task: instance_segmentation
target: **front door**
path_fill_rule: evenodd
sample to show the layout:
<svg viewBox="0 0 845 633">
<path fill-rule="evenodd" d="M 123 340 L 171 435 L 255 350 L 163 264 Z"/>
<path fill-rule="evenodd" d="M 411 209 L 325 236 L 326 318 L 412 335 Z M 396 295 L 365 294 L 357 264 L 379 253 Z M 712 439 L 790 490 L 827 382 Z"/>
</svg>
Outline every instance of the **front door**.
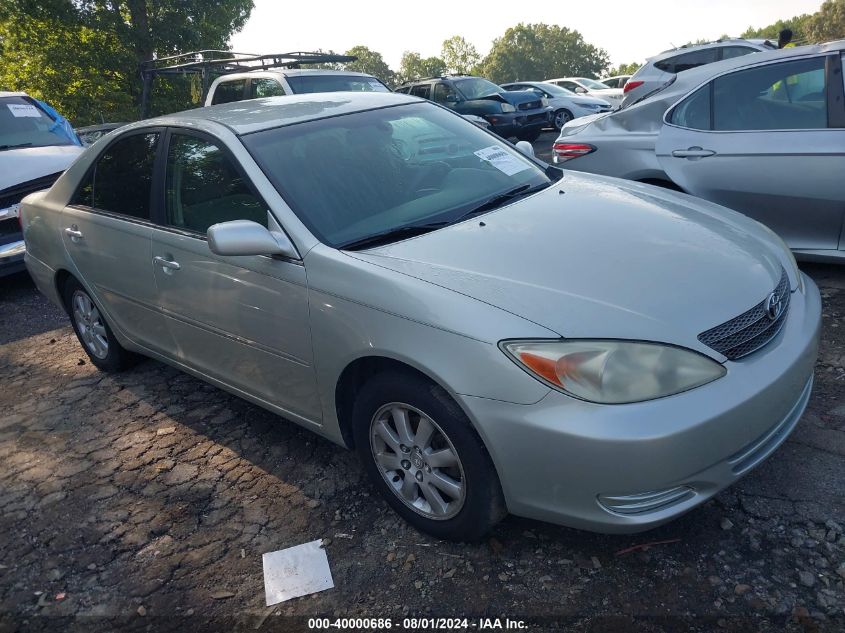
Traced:
<svg viewBox="0 0 845 633">
<path fill-rule="evenodd" d="M 686 192 L 739 211 L 769 226 L 794 249 L 823 250 L 837 249 L 845 215 L 841 176 L 845 171 L 845 130 L 830 107 L 833 100 L 830 93 L 831 57 L 818 57 L 768 64 L 717 77 L 673 108 L 661 130 L 656 146 L 657 157 L 666 174 Z"/>
<path fill-rule="evenodd" d="M 174 130 L 169 136 L 163 187 L 163 216 L 152 234 L 152 256 L 160 303 L 176 344 L 178 360 L 210 377 L 285 410 L 293 416 L 311 422 L 320 422 L 320 408 L 317 398 L 308 313 L 308 296 L 303 263 L 265 256 L 226 257 L 213 254 L 207 246 L 206 231 L 213 224 L 234 220 L 253 220 L 265 226 L 275 222 L 266 205 L 221 142 L 210 137 Z"/>
<path fill-rule="evenodd" d="M 62 237 L 65 248 L 81 276 L 80 281 L 86 285 L 114 327 L 135 342 L 158 351 L 167 351 L 172 345 L 163 318 L 155 306 L 157 300 L 151 260 L 151 187 L 155 160 L 163 132 L 159 130 L 145 130 L 119 139 L 105 149 L 91 168 L 68 206 L 62 212 Z"/>
</svg>

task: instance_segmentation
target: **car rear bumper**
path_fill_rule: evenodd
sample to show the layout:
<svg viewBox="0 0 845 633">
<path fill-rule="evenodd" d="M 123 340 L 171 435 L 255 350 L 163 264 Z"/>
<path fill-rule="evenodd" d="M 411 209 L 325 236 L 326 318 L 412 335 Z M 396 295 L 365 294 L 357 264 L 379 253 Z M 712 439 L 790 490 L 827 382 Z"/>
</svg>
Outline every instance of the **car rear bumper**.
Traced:
<svg viewBox="0 0 845 633">
<path fill-rule="evenodd" d="M 23 238 L 0 245 L 0 277 L 25 270 L 24 256 L 25 252 L 25 244 Z"/>
<path fill-rule="evenodd" d="M 478 427 L 497 468 L 509 510 L 514 514 L 598 532 L 613 533 L 637 532 L 661 525 L 696 506 L 736 481 L 769 456 L 786 439 L 799 420 L 809 400 L 820 329 L 821 309 L 818 288 L 805 276 L 803 290 L 794 291 L 787 320 L 780 333 L 768 345 L 745 358 L 726 364 L 727 375 L 711 383 L 681 394 L 647 402 L 624 405 L 600 405 L 583 402 L 554 391 L 535 405 L 515 405 L 461 395 L 461 402 Z"/>
</svg>

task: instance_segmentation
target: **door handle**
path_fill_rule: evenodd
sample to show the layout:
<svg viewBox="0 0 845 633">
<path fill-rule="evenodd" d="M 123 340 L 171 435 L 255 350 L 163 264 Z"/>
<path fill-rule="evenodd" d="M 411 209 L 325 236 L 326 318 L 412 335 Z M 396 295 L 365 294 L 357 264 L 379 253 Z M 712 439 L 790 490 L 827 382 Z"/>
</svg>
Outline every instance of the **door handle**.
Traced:
<svg viewBox="0 0 845 633">
<path fill-rule="evenodd" d="M 79 240 L 83 238 L 83 232 L 79 231 L 76 225 L 71 225 L 73 226 L 65 228 L 65 233 L 73 239 Z"/>
<path fill-rule="evenodd" d="M 173 270 L 179 270 L 181 267 L 179 263 L 174 261 L 169 260 L 164 257 L 158 256 L 154 256 L 154 262 L 159 265 L 163 268 Z"/>
<path fill-rule="evenodd" d="M 716 152 L 712 150 L 702 148 L 698 146 L 694 146 L 685 150 L 681 149 L 675 150 L 671 153 L 673 157 L 682 158 L 702 158 L 711 156 L 716 154 Z"/>
</svg>

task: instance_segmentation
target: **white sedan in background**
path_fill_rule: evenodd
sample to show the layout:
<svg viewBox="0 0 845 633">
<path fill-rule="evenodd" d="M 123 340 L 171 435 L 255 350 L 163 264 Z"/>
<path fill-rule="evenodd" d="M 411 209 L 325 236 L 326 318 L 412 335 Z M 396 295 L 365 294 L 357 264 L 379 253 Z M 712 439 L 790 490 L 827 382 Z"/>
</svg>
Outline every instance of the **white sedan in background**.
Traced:
<svg viewBox="0 0 845 633">
<path fill-rule="evenodd" d="M 578 95 L 565 88 L 552 84 L 541 82 L 518 82 L 501 85 L 506 91 L 531 91 L 546 99 L 548 103 L 553 109 L 553 122 L 555 129 L 559 130 L 569 121 L 584 116 L 611 111 L 613 107 L 610 102 L 594 97 Z"/>
<path fill-rule="evenodd" d="M 594 79 L 579 77 L 549 79 L 542 82 L 559 86 L 579 95 L 586 95 L 592 97 L 600 98 L 608 101 L 614 106 L 620 105 L 624 96 L 623 89 L 619 88 L 610 88 L 606 85 Z"/>
</svg>

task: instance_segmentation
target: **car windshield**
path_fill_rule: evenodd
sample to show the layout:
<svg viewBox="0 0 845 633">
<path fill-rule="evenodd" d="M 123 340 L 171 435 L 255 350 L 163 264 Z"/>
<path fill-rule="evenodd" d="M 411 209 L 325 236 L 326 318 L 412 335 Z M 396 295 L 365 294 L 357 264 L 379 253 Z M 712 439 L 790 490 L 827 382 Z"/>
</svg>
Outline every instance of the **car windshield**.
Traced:
<svg viewBox="0 0 845 633">
<path fill-rule="evenodd" d="M 594 90 L 604 90 L 608 89 L 608 86 L 594 80 L 585 78 L 581 78 L 577 80 L 589 89 Z"/>
<path fill-rule="evenodd" d="M 248 134 L 241 139 L 264 172 L 305 225 L 324 243 L 337 248 L 411 227 L 437 228 L 460 220 L 491 200 L 504 201 L 518 192 L 528 193 L 553 182 L 544 170 L 506 142 L 447 110 L 429 103 L 413 103 L 316 120 Z"/>
<path fill-rule="evenodd" d="M 294 75 L 285 77 L 294 93 L 300 94 L 309 93 L 317 93 L 347 91 L 362 92 L 391 92 L 388 88 L 375 77 L 354 75 L 326 75 L 317 74 L 313 75 Z"/>
<path fill-rule="evenodd" d="M 501 87 L 485 79 L 479 78 L 467 78 L 463 79 L 458 79 L 454 80 L 454 84 L 467 100 L 476 99 L 504 92 Z"/>
<path fill-rule="evenodd" d="M 5 150 L 26 147 L 38 147 L 76 144 L 68 137 L 65 127 L 59 124 L 37 105 L 35 101 L 26 97 L 0 97 L 0 150 Z"/>
<path fill-rule="evenodd" d="M 562 97 L 566 97 L 577 96 L 573 92 L 567 89 L 562 87 L 555 84 L 543 84 L 541 89 L 554 96 Z"/>
</svg>

